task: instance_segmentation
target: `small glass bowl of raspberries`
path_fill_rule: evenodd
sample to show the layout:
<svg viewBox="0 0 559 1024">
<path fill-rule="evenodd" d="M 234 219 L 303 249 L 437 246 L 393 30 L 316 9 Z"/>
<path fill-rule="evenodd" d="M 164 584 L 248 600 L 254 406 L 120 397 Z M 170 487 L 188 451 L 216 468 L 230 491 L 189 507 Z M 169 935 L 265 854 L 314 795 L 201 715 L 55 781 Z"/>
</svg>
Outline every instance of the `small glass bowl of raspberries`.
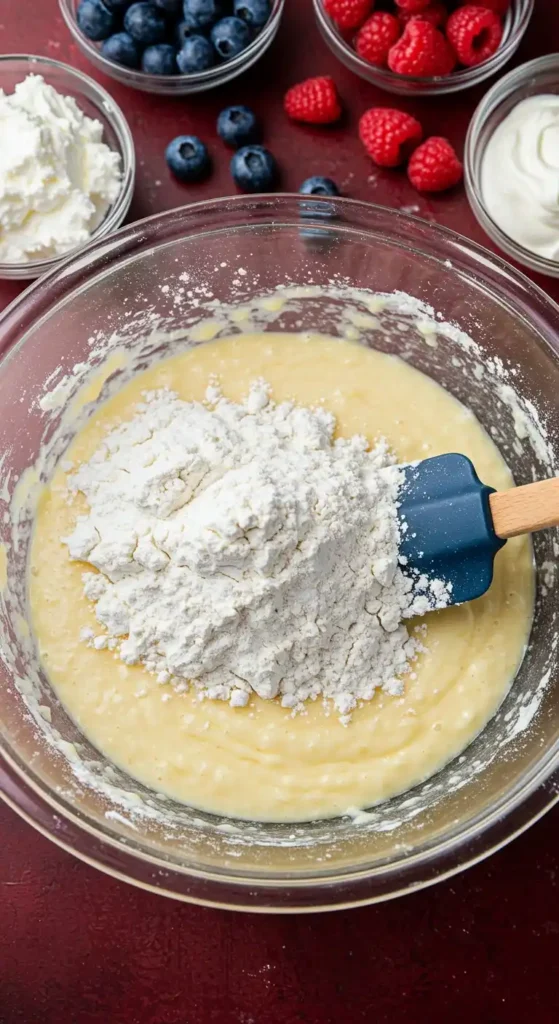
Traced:
<svg viewBox="0 0 559 1024">
<path fill-rule="evenodd" d="M 390 92 L 403 94 L 434 95 L 454 92 L 475 85 L 499 71 L 514 54 L 526 30 L 534 8 L 535 0 L 373 0 L 313 0 L 319 28 L 326 42 L 342 63 L 362 78 Z"/>
<path fill-rule="evenodd" d="M 58 0 L 62 15 L 76 43 L 97 69 L 126 85 L 148 92 L 166 95 L 185 95 L 210 89 L 222 85 L 246 70 L 261 57 L 275 38 L 286 0 L 138 0 Z"/>
</svg>

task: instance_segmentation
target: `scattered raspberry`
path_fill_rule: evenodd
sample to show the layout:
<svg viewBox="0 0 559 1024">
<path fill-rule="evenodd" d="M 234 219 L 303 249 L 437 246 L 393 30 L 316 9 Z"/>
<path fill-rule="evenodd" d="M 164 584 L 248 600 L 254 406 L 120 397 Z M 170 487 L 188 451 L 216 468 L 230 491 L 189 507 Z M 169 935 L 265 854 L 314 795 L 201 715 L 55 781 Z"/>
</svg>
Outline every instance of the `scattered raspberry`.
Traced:
<svg viewBox="0 0 559 1024">
<path fill-rule="evenodd" d="M 406 11 L 400 11 L 398 16 L 401 23 L 404 27 L 410 20 L 415 21 L 420 20 L 428 22 L 436 28 L 443 27 L 447 21 L 448 15 L 447 9 L 443 3 L 436 0 L 418 13 Z"/>
<path fill-rule="evenodd" d="M 502 39 L 503 31 L 501 22 L 498 16 L 490 10 L 482 6 L 470 4 L 457 9 L 449 18 L 447 25 L 447 37 L 461 64 L 470 67 L 477 65 L 485 61 L 496 52 Z"/>
<path fill-rule="evenodd" d="M 503 17 L 509 9 L 510 4 L 510 0 L 483 0 L 483 2 L 480 1 L 478 5 L 490 10 L 498 16 Z M 471 0 L 463 0 L 458 6 L 465 6 L 470 4 Z"/>
<path fill-rule="evenodd" d="M 431 5 L 432 0 L 395 0 L 397 7 L 401 10 L 412 14 L 420 12 Z"/>
<path fill-rule="evenodd" d="M 461 180 L 463 171 L 462 166 L 453 148 L 447 139 L 440 137 L 430 137 L 417 148 L 410 159 L 408 167 L 408 177 L 412 185 L 420 191 L 431 192 L 443 191 L 454 186 Z"/>
<path fill-rule="evenodd" d="M 371 108 L 362 115 L 359 124 L 359 135 L 369 155 L 376 164 L 385 167 L 394 167 L 404 162 L 423 137 L 422 125 L 410 115 L 397 109 L 385 108 Z"/>
<path fill-rule="evenodd" d="M 340 29 L 345 30 L 355 29 L 362 25 L 374 6 L 374 0 L 324 0 L 324 8 L 326 12 L 338 26 Z"/>
<path fill-rule="evenodd" d="M 401 25 L 396 17 L 386 12 L 377 12 L 372 15 L 359 30 L 355 42 L 355 48 L 358 55 L 373 65 L 386 67 L 389 51 L 401 34 Z"/>
<path fill-rule="evenodd" d="M 288 90 L 284 98 L 284 108 L 289 117 L 298 121 L 314 124 L 327 124 L 337 121 L 341 115 L 341 106 L 336 87 L 332 78 L 325 76 L 307 79 Z"/>
</svg>

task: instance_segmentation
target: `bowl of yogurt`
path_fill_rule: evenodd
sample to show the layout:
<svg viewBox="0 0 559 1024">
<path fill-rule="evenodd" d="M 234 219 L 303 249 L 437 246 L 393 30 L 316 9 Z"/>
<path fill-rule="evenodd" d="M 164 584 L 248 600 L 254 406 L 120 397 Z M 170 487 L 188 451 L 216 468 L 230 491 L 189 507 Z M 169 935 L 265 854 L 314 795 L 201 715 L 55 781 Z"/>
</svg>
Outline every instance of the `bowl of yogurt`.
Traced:
<svg viewBox="0 0 559 1024">
<path fill-rule="evenodd" d="M 27 290 L 0 318 L 0 386 L 5 397 L 0 428 L 0 788 L 9 804 L 56 842 L 106 872 L 179 899 L 255 911 L 319 910 L 382 900 L 433 882 L 487 855 L 534 821 L 557 800 L 559 670 L 556 530 L 509 542 L 498 556 L 493 587 L 480 601 L 436 611 L 417 606 L 397 553 L 398 464 L 458 449 L 469 455 L 485 480 L 500 489 L 558 473 L 559 311 L 541 291 L 504 263 L 453 233 L 384 208 L 331 197 L 302 206 L 300 195 L 213 199 L 120 229 Z"/>
<path fill-rule="evenodd" d="M 0 162 L 0 277 L 24 280 L 39 277 L 73 253 L 119 227 L 126 216 L 132 197 L 135 175 L 135 156 L 132 135 L 122 111 L 104 89 L 81 72 L 54 60 L 38 56 L 9 55 L 0 57 L 0 127 L 4 145 Z"/>
<path fill-rule="evenodd" d="M 472 209 L 481 225 L 500 248 L 527 267 L 553 277 L 559 277 L 559 54 L 553 54 L 536 59 L 517 68 L 496 83 L 480 103 L 471 121 L 465 146 L 465 184 Z"/>
</svg>

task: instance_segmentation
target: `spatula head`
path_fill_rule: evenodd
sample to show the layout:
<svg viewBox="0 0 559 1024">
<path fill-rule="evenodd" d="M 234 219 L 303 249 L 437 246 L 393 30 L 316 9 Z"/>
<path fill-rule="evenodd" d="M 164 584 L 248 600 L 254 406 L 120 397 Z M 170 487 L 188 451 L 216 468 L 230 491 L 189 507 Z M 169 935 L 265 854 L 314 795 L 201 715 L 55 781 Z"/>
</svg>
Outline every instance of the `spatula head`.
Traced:
<svg viewBox="0 0 559 1024">
<path fill-rule="evenodd" d="M 405 467 L 405 482 L 400 492 L 400 513 L 402 528 L 401 554 L 407 559 L 408 567 L 421 573 L 439 579 L 450 585 L 450 604 L 457 604 L 480 597 L 487 591 L 492 582 L 494 556 L 504 543 L 494 532 L 488 496 L 494 491 L 480 481 L 470 460 L 461 454 L 447 454 Z"/>
</svg>

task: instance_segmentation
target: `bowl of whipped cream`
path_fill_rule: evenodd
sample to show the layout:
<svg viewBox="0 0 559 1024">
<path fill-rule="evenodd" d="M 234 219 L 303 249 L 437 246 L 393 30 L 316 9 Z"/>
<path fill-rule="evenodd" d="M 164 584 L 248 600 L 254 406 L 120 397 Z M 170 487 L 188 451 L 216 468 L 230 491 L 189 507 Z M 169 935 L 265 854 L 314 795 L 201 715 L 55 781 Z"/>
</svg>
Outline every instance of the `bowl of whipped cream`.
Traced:
<svg viewBox="0 0 559 1024">
<path fill-rule="evenodd" d="M 472 119 L 466 141 L 465 162 L 465 183 L 470 204 L 480 224 L 498 246 L 521 264 L 550 276 L 559 277 L 559 54 L 551 54 L 524 64 L 497 82 L 480 103 Z"/>
<path fill-rule="evenodd" d="M 122 112 L 105 90 L 84 74 L 57 61 L 35 56 L 9 55 L 0 57 L 0 132 L 3 142 L 0 164 L 0 277 L 19 279 L 37 278 L 83 247 L 116 229 L 122 224 L 131 202 L 135 173 L 135 155 L 131 132 Z"/>
</svg>

